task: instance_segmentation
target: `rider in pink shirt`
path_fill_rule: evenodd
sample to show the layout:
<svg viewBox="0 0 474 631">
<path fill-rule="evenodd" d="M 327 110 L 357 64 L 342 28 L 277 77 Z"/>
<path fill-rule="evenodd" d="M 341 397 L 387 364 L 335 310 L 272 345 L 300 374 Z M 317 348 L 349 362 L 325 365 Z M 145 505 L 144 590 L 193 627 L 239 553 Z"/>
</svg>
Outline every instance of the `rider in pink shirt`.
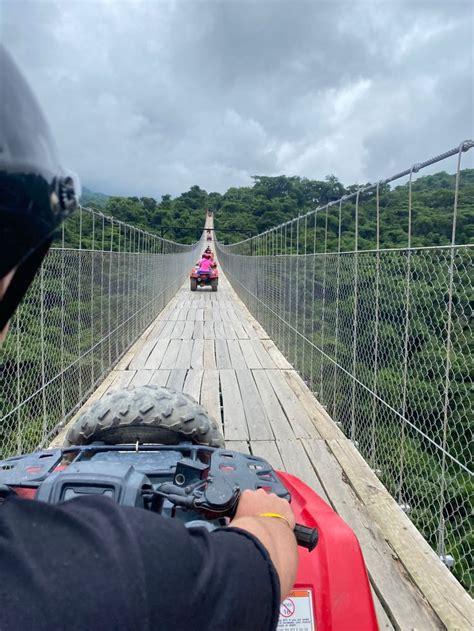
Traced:
<svg viewBox="0 0 474 631">
<path fill-rule="evenodd" d="M 212 264 L 212 262 L 211 258 L 209 254 L 204 254 L 202 259 L 200 260 L 199 264 L 199 268 L 201 271 L 210 272 Z"/>
</svg>

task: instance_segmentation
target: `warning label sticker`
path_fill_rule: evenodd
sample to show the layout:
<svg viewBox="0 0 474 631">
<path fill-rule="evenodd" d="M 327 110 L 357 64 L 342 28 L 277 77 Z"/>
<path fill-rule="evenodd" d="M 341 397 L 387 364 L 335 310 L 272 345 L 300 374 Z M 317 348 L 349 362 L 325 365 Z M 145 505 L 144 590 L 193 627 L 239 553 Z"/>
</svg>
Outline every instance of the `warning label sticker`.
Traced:
<svg viewBox="0 0 474 631">
<path fill-rule="evenodd" d="M 280 604 L 280 615 L 277 630 L 280 631 L 288 630 L 297 631 L 316 631 L 316 626 L 313 613 L 311 590 L 293 590 L 285 600 Z"/>
</svg>

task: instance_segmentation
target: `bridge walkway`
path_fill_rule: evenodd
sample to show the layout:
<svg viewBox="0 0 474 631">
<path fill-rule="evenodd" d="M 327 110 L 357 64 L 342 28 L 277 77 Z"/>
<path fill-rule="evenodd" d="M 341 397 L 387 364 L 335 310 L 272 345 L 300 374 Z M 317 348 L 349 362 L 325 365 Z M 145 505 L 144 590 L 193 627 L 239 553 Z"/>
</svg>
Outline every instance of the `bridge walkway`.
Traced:
<svg viewBox="0 0 474 631">
<path fill-rule="evenodd" d="M 131 348 L 85 405 L 111 391 L 129 385 L 155 384 L 172 387 L 192 395 L 220 422 L 228 447 L 266 458 L 276 468 L 288 471 L 300 477 L 336 509 L 354 530 L 361 544 L 368 567 L 381 629 L 435 629 L 444 627 L 422 593 L 410 578 L 353 482 L 371 471 L 348 440 L 335 425 L 292 367 L 236 295 L 225 277 L 221 274 L 218 293 L 206 289 L 190 292 L 187 281 L 154 322 Z M 53 444 L 61 444 L 61 434 Z"/>
</svg>

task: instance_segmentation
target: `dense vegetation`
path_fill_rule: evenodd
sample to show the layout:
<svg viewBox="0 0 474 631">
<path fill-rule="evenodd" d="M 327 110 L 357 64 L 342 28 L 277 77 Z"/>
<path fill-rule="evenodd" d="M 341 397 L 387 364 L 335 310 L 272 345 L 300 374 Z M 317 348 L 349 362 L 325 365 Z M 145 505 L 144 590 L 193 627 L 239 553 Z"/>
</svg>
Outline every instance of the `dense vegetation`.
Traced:
<svg viewBox="0 0 474 631">
<path fill-rule="evenodd" d="M 113 197 L 84 190 L 83 205 L 97 208 L 107 215 L 178 242 L 192 243 L 201 236 L 205 208 L 214 210 L 218 239 L 232 244 L 358 190 L 355 186 L 346 187 L 332 175 L 321 181 L 282 176 L 274 177 L 255 176 L 252 186 L 229 189 L 225 194 L 209 193 L 197 186 L 174 198 L 165 194 L 159 201 L 149 197 Z M 443 439 L 443 378 L 445 362 L 449 250 L 425 250 L 412 256 L 411 265 L 412 286 L 409 346 L 410 359 L 407 415 L 411 420 L 440 445 Z M 443 507 L 434 505 L 439 493 L 439 455 L 413 431 L 405 437 L 405 471 L 402 500 L 412 507 L 411 517 L 426 537 L 436 547 L 437 512 L 441 508 L 446 520 L 447 552 L 455 557 L 455 572 L 468 588 L 472 583 L 468 558 L 474 547 L 474 536 L 469 524 L 469 499 L 472 494 L 472 481 L 450 463 Z M 83 350 L 108 327 L 106 322 L 94 333 L 92 324 L 100 322 L 103 298 L 115 283 L 115 273 L 107 258 L 103 287 L 90 288 L 93 269 L 84 257 L 82 288 L 78 294 L 77 262 L 72 259 L 66 282 L 66 317 L 62 324 L 60 306 L 62 258 L 57 253 L 45 271 L 48 311 L 45 322 L 48 345 L 44 350 L 47 378 L 59 373 L 52 364 L 60 332 L 66 337 L 64 364 L 74 363 L 79 331 Z M 468 314 L 472 306 L 472 262 L 466 251 L 457 252 L 452 334 L 453 338 L 452 391 L 449 398 L 450 424 L 445 440 L 448 450 L 469 468 L 472 458 L 468 409 L 472 409 L 472 380 L 474 369 Z M 405 255 L 387 252 L 382 262 L 383 308 L 380 312 L 380 357 L 378 392 L 397 409 L 401 387 L 400 358 L 403 354 L 405 315 Z M 36 390 L 41 382 L 41 366 L 39 292 L 35 291 L 24 304 L 22 323 L 30 322 L 27 332 L 22 325 L 22 349 L 17 349 L 15 327 L 2 354 L 0 373 L 3 383 L 11 382 L 11 390 L 2 386 L 1 415 Z M 412 187 L 412 246 L 443 246 L 451 244 L 455 176 L 444 172 L 417 178 Z M 76 381 L 89 381 L 92 388 L 104 362 L 96 360 L 70 370 L 66 400 L 59 402 L 54 381 L 43 398 L 37 396 L 20 415 L 10 415 L 7 424 L 0 424 L 0 446 L 4 454 L 16 451 L 14 437 L 22 426 L 22 449 L 34 447 L 55 425 L 42 426 L 43 408 L 67 411 L 77 402 Z M 308 219 L 305 231 L 280 231 L 272 244 L 282 253 L 353 252 L 355 243 L 355 198 L 342 204 L 340 244 L 339 239 L 338 205 Z M 379 244 L 383 248 L 405 248 L 408 240 L 408 189 L 406 183 L 398 186 L 381 185 L 379 192 L 380 216 Z M 364 384 L 372 379 L 374 254 L 358 259 L 366 283 L 359 295 L 358 311 L 365 314 L 364 326 L 359 332 L 357 352 L 357 378 Z M 322 278 L 323 268 L 317 268 L 310 289 L 319 306 L 314 312 L 309 301 L 304 317 L 307 325 L 314 316 L 315 324 L 304 331 L 314 344 L 333 357 L 335 340 L 328 325 L 328 315 L 334 307 L 335 287 Z M 370 462 L 381 468 L 383 481 L 396 497 L 400 444 L 396 418 L 384 417 L 375 424 L 376 442 L 383 446 L 383 463 L 370 452 L 369 435 L 359 446 Z M 353 255 L 347 255 L 341 265 L 340 333 L 347 326 L 347 348 L 340 344 L 338 361 L 350 371 L 352 367 Z M 474 170 L 463 170 L 460 179 L 456 233 L 456 244 L 471 244 L 474 236 Z M 374 191 L 360 196 L 358 212 L 358 250 L 372 250 L 377 246 L 375 195 Z M 117 250 L 109 226 L 95 225 L 94 249 Z M 350 431 L 350 410 L 337 393 L 325 393 L 337 409 L 328 408 L 337 415 L 346 431 Z M 65 224 L 65 246 L 77 248 L 79 220 L 75 215 Z M 372 413 L 372 402 L 360 392 L 358 417 L 361 426 Z M 88 218 L 84 217 L 81 248 L 92 247 Z M 292 299 L 280 311 L 289 322 L 296 315 Z M 325 295 L 326 324 L 321 320 L 321 290 L 324 281 L 329 288 Z M 134 304 L 134 277 L 126 279 L 129 298 Z M 320 368 L 327 381 L 332 381 L 332 364 Z M 21 389 L 12 388 L 18 369 L 23 374 Z M 335 264 L 328 261 L 323 273 L 335 277 Z M 96 271 L 104 263 L 99 251 L 94 257 Z M 260 240 L 247 253 L 262 253 Z M 299 371 L 308 379 L 308 368 L 302 364 Z M 112 295 L 112 305 L 121 298 L 119 291 Z M 312 383 L 313 390 L 323 399 L 325 395 Z M 110 347 L 99 351 L 110 356 Z M 118 357 L 122 349 L 111 352 Z M 344 391 L 352 389 L 348 381 Z"/>
<path fill-rule="evenodd" d="M 219 239 L 227 243 L 233 243 L 277 225 L 357 190 L 356 186 L 345 187 L 332 175 L 321 181 L 309 180 L 305 178 L 280 176 L 276 177 L 255 176 L 253 186 L 230 189 L 222 195 L 214 192 L 208 193 L 197 185 L 175 198 L 164 194 L 159 202 L 152 197 L 108 197 L 85 191 L 83 202 L 121 220 L 184 243 L 191 243 L 200 236 L 203 223 L 203 208 L 214 209 Z M 413 183 L 413 211 L 412 246 L 450 244 L 455 176 L 442 172 L 437 174 L 421 177 Z M 381 247 L 404 247 L 407 241 L 407 184 L 391 188 L 388 184 L 380 187 L 381 227 Z M 461 173 L 458 217 L 457 222 L 457 244 L 469 243 L 474 237 L 473 207 L 474 189 L 474 168 Z M 375 240 L 375 213 L 361 213 L 359 232 L 359 248 L 373 247 Z M 352 249 L 354 233 L 354 217 L 352 211 L 344 216 L 342 249 Z M 337 215 L 332 213 L 329 222 L 329 250 L 333 249 L 337 240 Z M 375 203 L 373 194 L 361 200 L 361 204 L 372 209 Z"/>
</svg>

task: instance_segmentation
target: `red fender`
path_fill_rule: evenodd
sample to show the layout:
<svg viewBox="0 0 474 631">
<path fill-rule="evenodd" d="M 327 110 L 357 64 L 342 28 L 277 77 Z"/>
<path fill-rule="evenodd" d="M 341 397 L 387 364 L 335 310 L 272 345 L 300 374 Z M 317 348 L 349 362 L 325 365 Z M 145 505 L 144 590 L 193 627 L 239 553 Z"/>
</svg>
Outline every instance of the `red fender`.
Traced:
<svg viewBox="0 0 474 631">
<path fill-rule="evenodd" d="M 350 629 L 358 629 L 366 631 L 379 630 L 367 572 L 361 549 L 354 533 L 341 517 L 309 487 L 295 476 L 279 471 L 278 476 L 291 494 L 291 503 L 297 522 L 318 529 L 319 539 L 316 548 L 311 552 L 299 547 L 299 567 L 294 590 L 311 590 L 313 610 L 317 630 L 346 631 Z"/>
</svg>

